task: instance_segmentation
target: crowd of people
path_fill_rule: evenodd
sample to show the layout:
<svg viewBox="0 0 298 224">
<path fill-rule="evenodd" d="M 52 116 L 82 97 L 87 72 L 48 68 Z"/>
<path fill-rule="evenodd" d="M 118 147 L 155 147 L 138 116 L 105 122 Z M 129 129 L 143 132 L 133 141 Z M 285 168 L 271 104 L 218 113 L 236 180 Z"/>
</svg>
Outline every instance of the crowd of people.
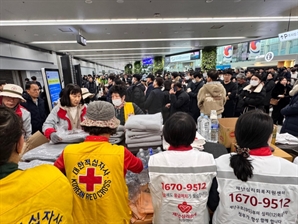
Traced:
<svg viewBox="0 0 298 224">
<path fill-rule="evenodd" d="M 157 224 L 196 223 L 208 224 L 211 219 L 213 223 L 254 223 L 262 217 L 270 223 L 296 223 L 298 218 L 298 166 L 281 158 L 272 156 L 270 145 L 274 124 L 283 124 L 282 131 L 298 136 L 298 84 L 295 77 L 289 76 L 287 69 L 251 70 L 243 71 L 237 69 L 220 71 L 210 70 L 205 75 L 201 72 L 171 73 L 142 76 L 138 74 L 118 76 L 111 74 L 106 77 L 88 77 L 81 87 L 75 84 L 68 84 L 61 92 L 56 106 L 47 115 L 43 99 L 39 96 L 41 88 L 34 80 L 26 82 L 25 93 L 21 87 L 14 84 L 2 84 L 0 95 L 0 140 L 2 144 L 0 157 L 0 223 L 72 223 L 87 224 L 91 223 L 110 224 L 130 223 L 131 210 L 128 205 L 128 193 L 125 178 L 127 172 L 140 173 L 144 168 L 141 160 L 133 155 L 125 146 L 108 143 L 110 136 L 116 133 L 117 128 L 125 123 L 130 116 L 138 114 L 153 114 L 161 112 L 164 119 L 163 135 L 165 140 L 170 146 L 168 150 L 150 157 L 149 162 L 150 189 L 154 211 L 153 223 Z M 216 159 L 210 154 L 194 149 L 191 145 L 196 135 L 196 121 L 200 114 L 210 115 L 211 110 L 216 110 L 218 117 L 227 117 L 240 116 L 236 123 L 235 134 L 237 144 L 236 153 L 224 155 Z M 67 146 L 53 165 L 44 165 L 23 171 L 17 168 L 24 152 L 24 141 L 37 131 L 41 131 L 54 144 L 60 143 L 63 136 L 59 135 L 58 129 L 71 130 L 82 129 L 88 134 L 84 142 Z M 263 190 L 270 193 L 266 196 L 261 194 Z M 272 117 L 268 116 L 272 105 Z"/>
<path fill-rule="evenodd" d="M 83 85 L 96 95 L 92 100 L 103 100 L 113 103 L 118 110 L 122 108 L 127 102 L 132 102 L 134 109 L 138 113 L 153 114 L 161 111 L 163 116 L 164 122 L 172 115 L 176 112 L 185 112 L 191 115 L 196 122 L 201 113 L 210 116 L 211 110 L 216 110 L 219 118 L 232 117 L 238 117 L 247 111 L 259 109 L 271 115 L 274 124 L 283 126 L 282 132 L 287 132 L 298 137 L 298 121 L 297 126 L 288 124 L 290 123 L 284 120 L 294 120 L 298 119 L 295 109 L 297 107 L 295 102 L 296 89 L 298 72 L 298 64 L 291 68 L 250 69 L 244 70 L 241 68 L 221 70 L 211 70 L 205 73 L 199 71 L 175 72 L 162 74 L 148 75 L 141 75 L 137 74 L 131 75 L 117 75 L 111 74 L 107 76 L 83 76 Z M 121 88 L 121 99 L 113 101 L 111 95 L 115 89 Z M 286 116 L 285 111 L 288 112 Z"/>
<path fill-rule="evenodd" d="M 169 150 L 150 156 L 149 163 L 150 189 L 154 211 L 153 223 L 157 224 L 172 223 L 170 224 L 189 223 L 208 224 L 211 219 L 213 224 L 238 223 L 256 223 L 256 220 L 268 220 L 268 223 L 296 223 L 298 218 L 297 208 L 298 194 L 297 176 L 298 166 L 284 159 L 273 156 L 268 143 L 272 141 L 273 121 L 266 113 L 259 110 L 254 110 L 241 115 L 236 124 L 235 134 L 237 145 L 236 153 L 223 155 L 215 160 L 211 154 L 194 149 L 190 146 L 196 135 L 196 125 L 192 117 L 184 112 L 178 112 L 172 115 L 165 123 L 163 129 L 164 138 L 170 145 Z M 0 140 L 2 144 L 0 155 L 0 222 L 9 224 L 20 223 L 53 223 L 71 223 L 88 224 L 92 223 L 111 224 L 130 223 L 131 211 L 128 205 L 128 192 L 125 180 L 126 171 L 138 173 L 142 171 L 143 167 L 142 161 L 123 146 L 112 144 L 108 142 L 109 137 L 116 132 L 120 122 L 115 116 L 115 110 L 111 103 L 100 101 L 89 103 L 84 120 L 80 122 L 81 128 L 89 134 L 83 143 L 68 145 L 57 160 L 54 165 L 42 165 L 24 171 L 18 169 L 18 163 L 22 157 L 24 140 L 22 122 L 19 116 L 12 110 L 4 106 L 0 106 Z"/>
</svg>

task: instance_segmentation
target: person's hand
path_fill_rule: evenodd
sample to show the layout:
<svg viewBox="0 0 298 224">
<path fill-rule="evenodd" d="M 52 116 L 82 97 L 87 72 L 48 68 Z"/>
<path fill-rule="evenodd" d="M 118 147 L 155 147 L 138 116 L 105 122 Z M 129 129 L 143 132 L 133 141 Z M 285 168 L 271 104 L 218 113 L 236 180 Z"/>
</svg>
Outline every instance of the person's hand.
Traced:
<svg viewBox="0 0 298 224">
<path fill-rule="evenodd" d="M 169 94 L 174 94 L 177 93 L 173 90 L 175 89 L 171 89 L 169 92 Z"/>
<path fill-rule="evenodd" d="M 165 105 L 166 108 L 170 108 L 170 105 L 172 104 L 169 103 Z"/>
<path fill-rule="evenodd" d="M 57 132 L 53 132 L 50 136 L 51 141 L 55 144 L 60 142 L 63 140 L 55 133 Z"/>
<path fill-rule="evenodd" d="M 278 98 L 284 98 L 286 96 L 282 95 L 278 95 Z"/>
<path fill-rule="evenodd" d="M 187 90 L 187 93 L 191 92 L 191 89 L 189 87 Z"/>
</svg>

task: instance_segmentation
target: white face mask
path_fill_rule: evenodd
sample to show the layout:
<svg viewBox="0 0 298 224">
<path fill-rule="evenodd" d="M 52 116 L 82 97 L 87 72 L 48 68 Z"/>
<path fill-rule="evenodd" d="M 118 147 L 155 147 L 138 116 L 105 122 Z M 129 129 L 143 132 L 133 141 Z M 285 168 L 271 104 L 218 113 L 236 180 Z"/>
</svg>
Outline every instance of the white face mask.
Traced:
<svg viewBox="0 0 298 224">
<path fill-rule="evenodd" d="M 256 86 L 260 83 L 256 80 L 250 80 L 250 85 L 252 86 Z"/>
<path fill-rule="evenodd" d="M 194 83 L 196 83 L 196 80 L 194 79 L 191 81 Z"/>
<path fill-rule="evenodd" d="M 189 76 L 185 76 L 185 80 L 189 80 L 191 78 Z"/>
<path fill-rule="evenodd" d="M 220 76 L 220 80 L 224 80 L 224 77 L 222 76 Z"/>
<path fill-rule="evenodd" d="M 112 100 L 112 103 L 117 107 L 121 105 L 122 104 L 122 100 L 120 99 L 119 99 Z"/>
</svg>

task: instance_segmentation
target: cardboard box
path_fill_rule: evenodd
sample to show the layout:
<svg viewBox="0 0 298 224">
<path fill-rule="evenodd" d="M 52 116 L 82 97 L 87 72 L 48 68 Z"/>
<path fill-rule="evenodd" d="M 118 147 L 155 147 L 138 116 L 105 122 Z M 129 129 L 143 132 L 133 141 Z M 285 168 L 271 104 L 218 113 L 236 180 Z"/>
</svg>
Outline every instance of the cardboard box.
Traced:
<svg viewBox="0 0 298 224">
<path fill-rule="evenodd" d="M 146 218 L 143 220 L 138 220 L 135 222 L 133 223 L 136 224 L 152 224 L 153 214 L 147 214 Z"/>
<path fill-rule="evenodd" d="M 219 137 L 218 139 L 220 144 L 222 144 L 227 148 L 232 148 L 233 144 L 236 142 L 235 137 L 234 130 L 235 132 L 235 126 L 238 118 L 222 118 L 217 120 L 219 120 Z"/>
<path fill-rule="evenodd" d="M 35 148 L 45 143 L 47 143 L 50 141 L 39 131 L 38 131 L 31 136 L 29 138 L 26 142 L 24 148 L 25 146 L 25 152 L 27 152 L 34 148 Z"/>
</svg>

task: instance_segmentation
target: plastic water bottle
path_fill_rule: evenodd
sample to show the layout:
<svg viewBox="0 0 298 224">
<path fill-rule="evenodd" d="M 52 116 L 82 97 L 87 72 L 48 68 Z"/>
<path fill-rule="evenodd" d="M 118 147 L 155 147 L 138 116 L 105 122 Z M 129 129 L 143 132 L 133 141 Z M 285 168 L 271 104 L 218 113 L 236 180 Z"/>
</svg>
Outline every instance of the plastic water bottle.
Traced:
<svg viewBox="0 0 298 224">
<path fill-rule="evenodd" d="M 161 150 L 162 152 L 161 147 L 157 147 L 156 149 L 153 149 L 153 153 L 154 155 L 161 152 Z M 149 153 L 150 155 L 150 150 Z"/>
<path fill-rule="evenodd" d="M 215 110 L 212 110 L 211 113 L 210 118 L 211 124 L 210 141 L 211 142 L 216 143 L 218 142 L 218 138 L 219 122 L 217 116 L 217 114 Z"/>
<path fill-rule="evenodd" d="M 149 156 L 152 156 L 154 153 L 153 149 L 151 148 L 148 149 L 149 153 Z"/>
<path fill-rule="evenodd" d="M 201 122 L 201 130 L 202 134 L 201 134 L 205 139 L 207 141 L 211 140 L 210 139 L 210 120 L 207 115 L 204 115 L 204 116 Z"/>
<path fill-rule="evenodd" d="M 202 134 L 202 129 L 201 125 L 203 117 L 204 117 L 204 113 L 201 113 L 197 120 L 197 131 L 201 136 Z"/>
<path fill-rule="evenodd" d="M 140 158 L 141 158 L 145 157 L 145 153 L 143 149 L 141 148 L 140 147 L 138 154 L 137 152 L 137 157 Z"/>
<path fill-rule="evenodd" d="M 148 183 L 149 181 L 148 167 L 149 155 L 146 155 L 146 154 L 142 148 L 141 148 L 137 154 L 137 157 L 142 161 L 143 165 L 143 170 L 138 174 L 138 178 L 141 185 L 144 185 Z"/>
<path fill-rule="evenodd" d="M 148 165 L 148 162 L 146 158 L 139 158 L 142 160 L 143 166 L 143 171 L 142 169 L 141 173 L 138 174 L 138 178 L 140 182 L 140 185 L 146 185 L 149 181 Z"/>
</svg>

